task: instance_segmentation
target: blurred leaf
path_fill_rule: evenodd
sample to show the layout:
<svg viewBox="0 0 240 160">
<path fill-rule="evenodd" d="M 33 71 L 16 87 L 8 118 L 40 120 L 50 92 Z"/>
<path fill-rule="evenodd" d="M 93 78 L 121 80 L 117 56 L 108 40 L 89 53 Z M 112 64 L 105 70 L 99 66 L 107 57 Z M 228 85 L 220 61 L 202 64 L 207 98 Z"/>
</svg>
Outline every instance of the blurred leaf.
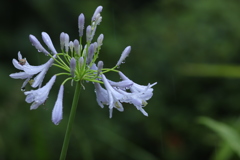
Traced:
<svg viewBox="0 0 240 160">
<path fill-rule="evenodd" d="M 225 142 L 222 142 L 219 147 L 215 152 L 211 159 L 214 160 L 228 160 L 232 157 L 234 153 L 230 146 Z"/>
<path fill-rule="evenodd" d="M 223 65 L 205 64 L 184 64 L 179 67 L 178 68 L 179 73 L 183 74 L 184 75 L 191 76 L 195 76 L 212 77 L 228 77 L 232 78 L 235 77 L 239 78 L 240 76 L 240 71 L 239 73 L 240 67 L 240 66 L 235 65 Z"/>
<path fill-rule="evenodd" d="M 208 127 L 217 133 L 231 148 L 233 150 L 237 153 L 240 158 L 240 134 L 233 128 L 228 125 L 216 121 L 206 117 L 200 117 L 198 122 Z"/>
</svg>

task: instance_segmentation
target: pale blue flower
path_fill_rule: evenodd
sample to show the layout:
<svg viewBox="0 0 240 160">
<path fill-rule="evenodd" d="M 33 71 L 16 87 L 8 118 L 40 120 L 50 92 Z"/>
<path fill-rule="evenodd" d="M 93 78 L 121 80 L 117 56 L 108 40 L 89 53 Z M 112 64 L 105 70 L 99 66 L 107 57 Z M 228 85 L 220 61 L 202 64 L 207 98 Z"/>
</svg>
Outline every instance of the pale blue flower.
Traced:
<svg viewBox="0 0 240 160">
<path fill-rule="evenodd" d="M 156 82 L 152 84 L 148 84 L 147 86 L 136 84 L 138 83 L 133 83 L 133 85 L 129 88 L 132 93 L 138 93 L 138 96 L 142 98 L 142 99 L 146 101 L 147 100 L 148 100 L 152 97 L 153 93 L 153 88 L 150 88 L 153 86 L 157 84 L 157 82 Z M 125 76 L 122 72 L 119 72 L 119 74 L 121 78 L 121 79 L 126 80 L 130 80 L 129 78 Z"/>
<path fill-rule="evenodd" d="M 124 99 L 124 95 L 121 94 L 114 89 L 109 83 L 106 77 L 104 77 L 106 76 L 102 74 L 102 78 L 103 82 L 108 94 L 108 98 L 109 100 L 108 105 L 109 103 L 110 117 L 109 115 L 110 119 L 112 117 L 112 113 L 113 109 L 114 108 L 118 109 L 120 111 L 124 111 L 124 109 L 121 103 L 119 102 Z"/>
<path fill-rule="evenodd" d="M 94 82 L 96 96 L 97 98 L 97 102 L 101 108 L 104 108 L 104 105 L 108 105 L 109 104 L 109 100 L 107 90 L 102 87 L 99 83 Z"/>
<path fill-rule="evenodd" d="M 43 87 L 36 90 L 33 90 L 24 92 L 24 93 L 26 96 L 25 102 L 26 101 L 28 103 L 32 103 L 31 108 L 30 106 L 31 111 L 32 109 L 36 109 L 42 104 L 44 104 L 48 97 L 48 95 L 55 81 L 56 77 L 55 74 L 44 87 L 43 85 Z"/>
<path fill-rule="evenodd" d="M 53 63 L 54 61 L 54 59 L 50 59 L 44 64 L 37 66 L 33 66 L 29 64 L 25 58 L 23 59 L 21 54 L 22 53 L 18 52 L 18 61 L 15 59 L 12 61 L 15 68 L 16 68 L 23 71 L 23 72 L 14 73 L 10 74 L 10 77 L 16 79 L 26 79 L 26 80 L 23 84 L 22 88 L 24 88 L 28 81 L 35 75 L 38 75 L 34 78 L 34 82 L 32 83 L 32 87 L 36 87 L 41 86 L 41 84 L 44 78 L 46 73 Z M 21 64 L 20 61 L 23 60 L 26 62 L 23 64 Z"/>
</svg>

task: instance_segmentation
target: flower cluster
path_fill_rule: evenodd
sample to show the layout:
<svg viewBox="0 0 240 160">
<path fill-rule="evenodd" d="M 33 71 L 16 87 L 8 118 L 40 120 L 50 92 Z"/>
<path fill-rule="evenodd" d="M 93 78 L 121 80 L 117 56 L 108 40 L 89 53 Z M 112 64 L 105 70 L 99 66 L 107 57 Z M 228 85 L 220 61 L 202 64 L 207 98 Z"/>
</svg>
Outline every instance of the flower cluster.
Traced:
<svg viewBox="0 0 240 160">
<path fill-rule="evenodd" d="M 62 82 L 52 113 L 52 122 L 57 125 L 61 121 L 63 113 L 63 102 L 64 84 L 70 80 L 73 86 L 73 82 L 79 82 L 88 81 L 94 83 L 97 102 L 101 108 L 105 105 L 109 105 L 110 113 L 110 119 L 112 116 L 113 107 L 120 111 L 124 110 L 122 104 L 123 102 L 132 104 L 146 116 L 148 116 L 147 112 L 142 108 L 147 105 L 147 101 L 153 96 L 153 90 L 152 88 L 156 83 L 145 86 L 137 84 L 132 81 L 121 72 L 116 69 L 125 59 L 129 54 L 131 50 L 130 46 L 126 47 L 122 53 L 120 58 L 116 65 L 112 68 L 103 68 L 103 61 L 96 62 L 103 42 L 104 37 L 103 33 L 99 35 L 96 42 L 92 42 L 98 25 L 99 25 L 102 20 L 101 12 L 104 7 L 98 6 L 94 13 L 91 20 L 91 25 L 86 26 L 86 44 L 82 46 L 85 19 L 84 14 L 80 14 L 78 18 L 79 39 L 72 41 L 69 40 L 69 34 L 62 32 L 60 35 L 60 40 L 61 52 L 57 52 L 49 36 L 46 32 L 42 32 L 42 39 L 50 51 L 47 51 L 41 44 L 35 36 L 31 35 L 29 37 L 31 43 L 38 51 L 43 53 L 51 58 L 46 63 L 39 66 L 34 66 L 29 64 L 26 58 L 23 58 L 20 52 L 18 52 L 18 60 L 14 59 L 12 62 L 15 68 L 21 70 L 21 72 L 10 74 L 10 77 L 16 79 L 25 79 L 21 88 L 26 96 L 26 103 L 32 103 L 30 109 L 37 109 L 40 105 L 44 104 L 55 81 L 57 76 L 64 75 L 68 77 Z M 42 85 L 45 75 L 51 66 L 55 66 L 64 70 L 64 72 L 55 74 L 43 87 Z M 114 82 L 106 78 L 105 73 L 110 71 L 118 72 L 122 81 L 118 82 Z M 36 90 L 25 91 L 25 86 L 29 83 Z"/>
</svg>

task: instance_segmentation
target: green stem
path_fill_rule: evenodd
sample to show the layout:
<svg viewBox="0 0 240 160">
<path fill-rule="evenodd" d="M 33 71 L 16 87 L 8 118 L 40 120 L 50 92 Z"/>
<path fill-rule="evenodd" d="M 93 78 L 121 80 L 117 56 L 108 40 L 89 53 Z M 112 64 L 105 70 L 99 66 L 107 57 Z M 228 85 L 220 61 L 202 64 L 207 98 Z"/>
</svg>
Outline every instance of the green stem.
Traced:
<svg viewBox="0 0 240 160">
<path fill-rule="evenodd" d="M 71 134 L 72 127 L 74 122 L 74 119 L 78 103 L 80 92 L 81 85 L 80 83 L 82 82 L 78 81 L 76 85 L 73 101 L 71 110 L 68 123 L 66 131 L 64 140 L 61 153 L 60 158 L 60 160 L 65 160 L 67 152 L 68 147 Z"/>
</svg>

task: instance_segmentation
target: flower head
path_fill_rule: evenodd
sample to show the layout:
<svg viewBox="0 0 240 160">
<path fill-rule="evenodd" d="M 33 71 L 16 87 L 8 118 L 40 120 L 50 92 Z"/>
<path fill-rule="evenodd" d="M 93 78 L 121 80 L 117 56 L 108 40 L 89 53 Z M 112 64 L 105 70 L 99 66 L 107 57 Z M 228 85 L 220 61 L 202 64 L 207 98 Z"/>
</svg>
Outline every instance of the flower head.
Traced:
<svg viewBox="0 0 240 160">
<path fill-rule="evenodd" d="M 42 39 L 43 41 L 50 51 L 47 51 L 41 44 L 35 36 L 31 35 L 30 34 L 29 39 L 32 44 L 38 51 L 43 53 L 51 58 L 45 63 L 38 66 L 34 66 L 29 64 L 26 58 L 23 58 L 20 52 L 18 52 L 18 60 L 13 59 L 12 63 L 16 69 L 21 70 L 21 72 L 10 74 L 10 77 L 16 79 L 25 79 L 22 86 L 23 89 L 29 82 L 33 88 L 40 87 L 35 90 L 25 91 L 26 99 L 26 103 L 32 103 L 30 109 L 36 109 L 45 102 L 54 83 L 57 76 L 66 76 L 66 79 L 62 83 L 60 87 L 57 99 L 52 112 L 52 121 L 55 125 L 59 124 L 62 119 L 63 109 L 63 100 L 64 84 L 71 80 L 72 87 L 74 82 L 75 82 L 84 88 L 83 82 L 85 81 L 94 83 L 98 105 L 103 108 L 105 104 L 108 105 L 110 112 L 110 118 L 112 117 L 112 113 L 114 108 L 122 112 L 124 109 L 122 103 L 128 103 L 132 104 L 146 116 L 148 116 L 147 112 L 142 108 L 147 105 L 147 101 L 153 96 L 153 87 L 156 83 L 145 86 L 137 84 L 124 75 L 123 73 L 117 70 L 117 69 L 124 61 L 131 51 L 131 46 L 126 47 L 122 53 L 116 65 L 111 68 L 103 68 L 103 61 L 97 60 L 99 56 L 101 48 L 103 44 L 104 35 L 100 34 L 94 43 L 97 26 L 101 24 L 102 18 L 101 13 L 104 7 L 100 6 L 96 8 L 96 9 L 92 17 L 90 25 L 87 25 L 85 32 L 84 30 L 85 24 L 85 17 L 83 13 L 80 14 L 78 18 L 78 28 L 79 38 L 71 40 L 68 34 L 63 32 L 60 35 L 60 44 L 61 52 L 57 52 L 50 37 L 46 32 L 42 32 Z M 51 66 L 57 67 L 63 70 L 62 72 L 56 74 L 43 86 L 44 79 L 47 72 Z M 122 80 L 118 82 L 115 82 L 108 79 L 105 76 L 109 71 L 118 72 Z M 84 32 L 86 37 L 86 44 L 83 43 Z"/>
</svg>

